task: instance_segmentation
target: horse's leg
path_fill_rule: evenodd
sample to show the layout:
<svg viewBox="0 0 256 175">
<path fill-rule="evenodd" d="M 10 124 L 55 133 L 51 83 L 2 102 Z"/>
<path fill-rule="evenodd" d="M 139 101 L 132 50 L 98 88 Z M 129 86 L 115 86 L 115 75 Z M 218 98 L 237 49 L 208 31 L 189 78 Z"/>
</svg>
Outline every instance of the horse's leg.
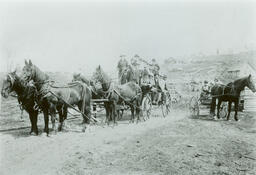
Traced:
<svg viewBox="0 0 256 175">
<path fill-rule="evenodd" d="M 45 125 L 44 132 L 48 133 L 47 134 L 47 137 L 49 135 L 49 131 L 48 124 L 49 122 L 48 109 L 46 109 L 43 111 L 44 115 L 44 119 Z"/>
<path fill-rule="evenodd" d="M 109 116 L 109 107 L 107 102 L 104 102 L 104 105 L 106 113 L 105 124 L 108 120 Z"/>
<path fill-rule="evenodd" d="M 113 123 L 114 125 L 117 124 L 116 119 L 117 113 L 117 109 L 116 111 L 117 107 L 117 102 L 115 101 L 113 101 L 113 109 L 112 114 L 113 112 L 113 116 L 112 120 L 113 118 Z"/>
<path fill-rule="evenodd" d="M 34 130 L 37 136 L 38 134 L 38 129 L 37 125 L 38 117 L 38 113 L 36 112 L 33 116 L 34 120 L 33 118 L 34 124 Z"/>
<path fill-rule="evenodd" d="M 217 112 L 217 118 L 220 119 L 219 113 L 221 104 L 222 103 L 222 99 L 218 99 Z"/>
<path fill-rule="evenodd" d="M 120 113 L 121 110 L 119 109 L 117 109 L 117 119 L 120 120 L 121 119 L 120 116 L 121 116 Z"/>
<path fill-rule="evenodd" d="M 230 117 L 231 109 L 232 101 L 229 101 L 228 104 L 228 112 L 227 119 L 228 121 Z"/>
<path fill-rule="evenodd" d="M 63 112 L 61 111 L 59 111 L 59 120 L 58 131 L 61 131 L 62 130 L 63 122 L 64 121 L 63 118 Z"/>
<path fill-rule="evenodd" d="M 135 109 L 136 107 L 135 111 L 136 109 L 137 121 L 140 121 L 140 110 L 138 101 L 136 101 Z"/>
<path fill-rule="evenodd" d="M 52 129 L 56 134 L 56 122 L 55 124 L 56 118 L 56 114 L 54 113 L 50 113 L 51 117 Z"/>
<path fill-rule="evenodd" d="M 235 100 L 234 104 L 235 102 L 235 113 L 234 118 L 237 122 L 238 120 L 237 114 L 238 112 L 238 101 L 240 100 Z"/>
<path fill-rule="evenodd" d="M 51 118 L 52 126 L 53 131 L 56 133 L 56 127 L 55 123 L 56 119 L 56 116 L 55 112 L 56 114 L 56 109 L 54 105 L 51 105 L 50 110 L 50 114 Z"/>
<path fill-rule="evenodd" d="M 130 122 L 133 123 L 134 121 L 134 106 L 132 105 L 130 105 L 131 113 L 131 117 Z"/>
<path fill-rule="evenodd" d="M 31 124 L 31 129 L 30 133 L 31 135 L 34 130 L 34 119 L 32 113 L 30 111 L 29 116 Z"/>
<path fill-rule="evenodd" d="M 59 115 L 59 122 L 58 127 L 58 131 L 61 131 L 62 130 L 63 120 L 63 106 L 57 106 L 57 110 Z"/>
<path fill-rule="evenodd" d="M 89 104 L 85 106 L 85 113 L 86 117 L 85 115 L 86 121 L 86 123 L 90 124 L 91 114 L 91 109 L 90 104 Z"/>
<path fill-rule="evenodd" d="M 79 102 L 78 105 L 77 105 L 80 112 L 85 114 L 85 108 L 83 112 L 82 109 L 82 102 Z M 87 123 L 87 118 L 83 115 L 82 114 L 83 119 L 82 124 Z"/>
<path fill-rule="evenodd" d="M 63 116 L 62 122 L 62 126 L 61 124 L 62 128 L 64 124 L 65 126 L 65 121 L 67 118 L 67 114 L 68 108 L 65 104 L 62 109 L 62 118 Z"/>
</svg>

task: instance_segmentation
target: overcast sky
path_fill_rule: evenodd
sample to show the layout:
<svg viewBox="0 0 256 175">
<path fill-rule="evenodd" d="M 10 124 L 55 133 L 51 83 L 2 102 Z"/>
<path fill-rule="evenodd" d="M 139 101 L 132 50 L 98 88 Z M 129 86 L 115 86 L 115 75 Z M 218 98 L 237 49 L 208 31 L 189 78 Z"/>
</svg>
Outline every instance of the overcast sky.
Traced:
<svg viewBox="0 0 256 175">
<path fill-rule="evenodd" d="M 256 48 L 256 4 L 251 1 L 206 1 L 189 1 L 168 1 L 142 1 L 134 2 L 121 1 L 73 2 L 69 1 L 63 2 L 28 2 L 1 2 L 0 7 L 0 55 L 1 71 L 6 71 L 7 62 L 13 62 L 22 66 L 24 65 L 24 59 L 30 59 L 43 70 L 48 71 L 77 71 L 80 67 L 92 72 L 99 63 L 108 71 L 115 69 L 120 54 L 125 54 L 130 57 L 137 53 L 144 58 L 155 58 L 160 62 L 169 57 L 175 57 L 201 53 L 208 54 L 215 54 L 218 48 L 221 54 L 233 50 L 234 52 L 242 50 Z"/>
</svg>

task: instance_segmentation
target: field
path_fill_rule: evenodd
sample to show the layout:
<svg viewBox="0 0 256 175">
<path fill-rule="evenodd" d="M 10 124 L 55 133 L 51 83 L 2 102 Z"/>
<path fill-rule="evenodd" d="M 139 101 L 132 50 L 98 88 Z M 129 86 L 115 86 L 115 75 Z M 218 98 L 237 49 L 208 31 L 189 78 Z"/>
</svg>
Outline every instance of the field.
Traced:
<svg viewBox="0 0 256 175">
<path fill-rule="evenodd" d="M 173 73 L 173 77 L 177 79 L 177 88 L 182 95 L 181 102 L 171 110 L 171 113 L 165 118 L 162 117 L 160 109 L 155 106 L 150 120 L 134 123 L 129 123 L 130 112 L 126 111 L 123 119 L 119 121 L 117 126 L 108 126 L 103 122 L 105 118 L 105 112 L 103 111 L 98 114 L 99 123 L 94 125 L 88 125 L 86 131 L 82 133 L 82 117 L 78 116 L 76 117 L 69 115 L 64 128 L 64 131 L 55 133 L 51 130 L 49 138 L 42 132 L 44 125 L 42 113 L 40 114 L 38 124 L 40 132 L 39 136 L 29 135 L 30 127 L 30 123 L 26 112 L 20 117 L 21 113 L 16 99 L 11 97 L 7 99 L 1 98 L 0 127 L 0 149 L 1 153 L 0 172 L 1 175 L 32 175 L 36 174 L 43 175 L 71 175 L 76 174 L 80 175 L 89 174 L 128 174 L 135 175 L 150 174 L 154 175 L 177 174 L 188 175 L 193 174 L 197 175 L 216 174 L 256 174 L 256 130 L 255 113 L 239 112 L 239 122 L 233 120 L 233 111 L 231 114 L 231 121 L 222 120 L 214 120 L 208 115 L 209 111 L 203 111 L 207 115 L 202 115 L 198 118 L 191 117 L 187 108 L 188 99 L 192 95 L 181 88 L 183 84 L 178 82 L 186 81 L 183 77 L 189 77 L 190 73 L 194 74 L 198 73 L 191 64 L 184 64 L 182 68 L 191 67 L 182 72 L 187 76 L 176 74 L 169 69 L 169 73 Z M 70 80 L 72 74 L 63 74 L 60 73 L 51 75 L 62 82 L 66 82 Z M 210 65 L 210 62 L 201 62 L 205 65 Z M 212 70 L 217 68 L 213 66 Z M 201 71 L 210 71 L 205 69 Z M 221 65 L 226 64 L 222 62 Z"/>
</svg>

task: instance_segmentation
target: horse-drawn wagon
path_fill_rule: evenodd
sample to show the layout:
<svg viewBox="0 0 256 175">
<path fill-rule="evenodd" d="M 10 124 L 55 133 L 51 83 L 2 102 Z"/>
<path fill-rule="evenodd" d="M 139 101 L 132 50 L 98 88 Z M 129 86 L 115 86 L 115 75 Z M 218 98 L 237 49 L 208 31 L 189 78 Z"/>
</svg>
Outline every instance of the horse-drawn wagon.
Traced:
<svg viewBox="0 0 256 175">
<path fill-rule="evenodd" d="M 171 107 L 171 97 L 169 92 L 164 92 L 161 98 L 157 104 L 154 104 L 152 101 L 152 94 L 155 93 L 160 93 L 156 91 L 158 90 L 157 89 L 144 86 L 141 86 L 143 92 L 144 92 L 141 106 L 142 112 L 143 117 L 146 118 L 145 117 L 149 118 L 151 114 L 152 108 L 155 107 L 159 107 L 161 108 L 162 116 L 165 117 L 167 116 L 170 111 Z M 149 90 L 146 90 L 147 89 Z"/>
<path fill-rule="evenodd" d="M 237 116 L 241 102 L 240 97 L 241 91 L 243 91 L 247 86 L 252 92 L 256 92 L 255 84 L 251 75 L 237 79 L 225 85 L 223 84 L 215 84 L 215 85 L 211 87 L 210 93 L 208 95 L 205 99 L 202 95 L 198 96 L 199 95 L 193 96 L 190 100 L 189 107 L 190 111 L 193 116 L 199 116 L 200 112 L 201 106 L 207 106 L 208 108 L 211 107 L 211 114 L 215 115 L 216 100 L 218 102 L 217 105 L 217 118 L 223 117 L 227 116 L 227 120 L 229 120 L 230 115 L 232 107 L 232 103 L 234 103 L 234 112 L 235 110 L 234 118 L 237 122 L 238 121 L 238 117 Z"/>
<path fill-rule="evenodd" d="M 198 117 L 203 114 L 206 115 L 209 113 L 204 111 L 206 111 L 207 109 L 209 112 L 212 104 L 212 98 L 215 97 L 215 98 L 218 96 L 212 96 L 209 94 L 208 94 L 204 96 L 203 97 L 200 93 L 200 96 L 197 92 L 197 94 L 191 97 L 189 101 L 189 108 L 191 116 L 196 117 Z M 220 107 L 220 117 L 224 118 L 227 114 L 228 108 L 227 110 L 227 105 L 226 103 L 222 103 Z"/>
</svg>

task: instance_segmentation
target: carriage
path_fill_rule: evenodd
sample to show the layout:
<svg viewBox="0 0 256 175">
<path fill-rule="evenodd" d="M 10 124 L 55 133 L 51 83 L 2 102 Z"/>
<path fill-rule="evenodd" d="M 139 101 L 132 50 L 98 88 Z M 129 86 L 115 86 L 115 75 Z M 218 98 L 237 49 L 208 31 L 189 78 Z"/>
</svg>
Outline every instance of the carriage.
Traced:
<svg viewBox="0 0 256 175">
<path fill-rule="evenodd" d="M 189 110 L 192 117 L 198 117 L 202 115 L 202 114 L 207 115 L 209 114 L 204 112 L 207 110 L 209 111 L 211 106 L 212 100 L 213 97 L 217 97 L 218 96 L 213 96 L 209 94 L 205 95 L 206 96 L 200 95 L 203 93 L 197 93 L 190 98 L 189 103 Z M 222 118 L 226 117 L 226 116 L 228 112 L 228 108 L 226 103 L 222 103 L 220 107 L 220 117 Z"/>
<path fill-rule="evenodd" d="M 152 99 L 152 93 L 156 93 L 156 90 L 152 90 L 143 95 L 143 97 L 141 107 L 143 116 L 145 119 L 145 117 L 149 118 L 151 114 L 152 108 L 155 107 L 159 107 L 161 108 L 162 116 L 165 117 L 167 116 L 170 111 L 171 107 L 171 97 L 169 92 L 164 92 L 164 96 L 162 98 L 158 103 L 159 104 L 153 104 Z M 143 90 L 143 87 L 142 88 Z"/>
</svg>

